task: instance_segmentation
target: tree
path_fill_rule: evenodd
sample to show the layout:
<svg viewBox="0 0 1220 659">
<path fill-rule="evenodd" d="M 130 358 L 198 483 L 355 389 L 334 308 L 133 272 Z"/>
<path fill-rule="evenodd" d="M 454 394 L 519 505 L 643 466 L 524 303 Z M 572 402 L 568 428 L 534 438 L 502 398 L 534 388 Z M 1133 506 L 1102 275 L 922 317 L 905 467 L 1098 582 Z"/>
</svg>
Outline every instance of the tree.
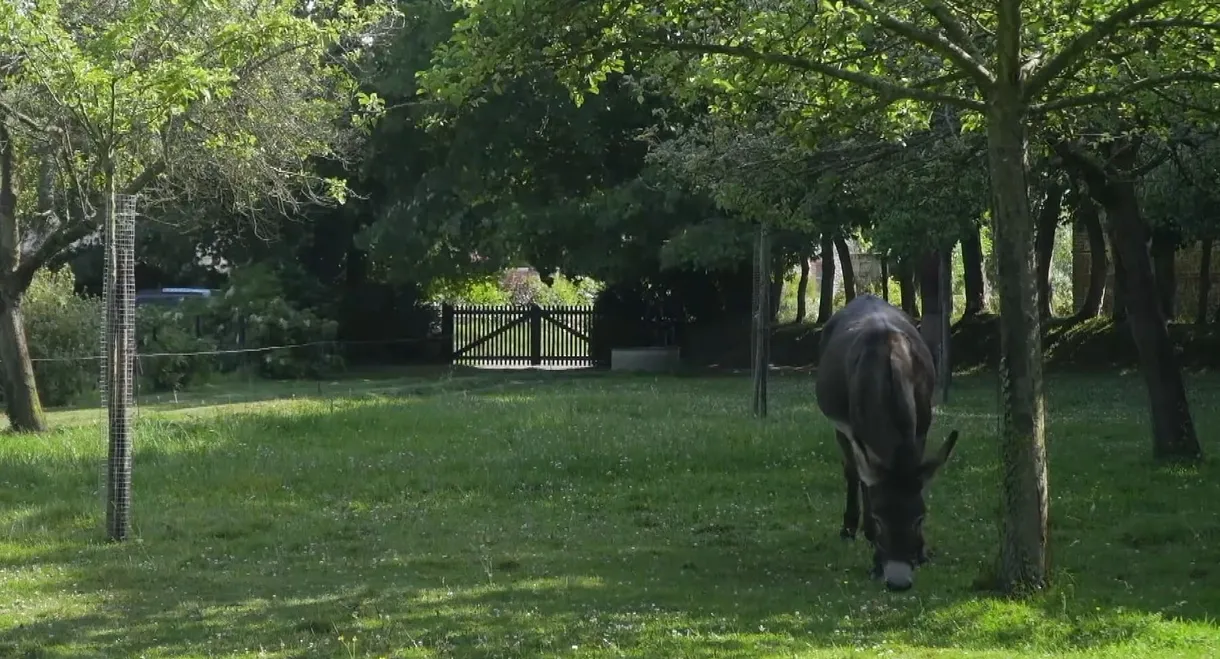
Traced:
<svg viewBox="0 0 1220 659">
<path fill-rule="evenodd" d="M 596 90 L 609 70 L 620 70 L 628 58 L 650 57 L 657 71 L 674 74 L 675 85 L 705 84 L 745 93 L 783 81 L 803 103 L 794 124 L 852 112 L 858 118 L 866 106 L 887 107 L 894 126 L 908 131 L 922 103 L 948 104 L 968 112 L 964 120 L 986 128 L 1001 315 L 1001 368 L 1004 405 L 1001 436 L 1003 516 L 998 585 L 1008 591 L 1042 587 L 1047 582 L 1047 496 L 1041 344 L 1033 261 L 1033 224 L 1027 192 L 1026 142 L 1028 120 L 1181 81 L 1211 79 L 1210 68 L 1178 58 L 1179 72 L 1147 76 L 1119 87 L 1104 82 L 1111 72 L 1090 58 L 1098 45 L 1124 29 L 1153 34 L 1158 26 L 1136 22 L 1142 18 L 1199 21 L 1217 11 L 1213 6 L 1181 0 L 1141 0 L 1130 4 L 1093 0 L 1085 11 L 1051 0 L 1025 7 L 1038 20 L 1026 21 L 1020 0 L 998 0 L 994 13 L 979 11 L 967 16 L 938 1 L 890 3 L 883 9 L 868 0 L 848 0 L 836 5 L 782 0 L 760 6 L 716 1 L 693 7 L 683 1 L 567 4 L 521 12 L 517 0 L 487 0 L 474 5 L 449 42 L 437 50 L 436 66 L 424 83 L 439 96 L 457 102 L 537 64 L 539 57 L 553 63 L 578 94 Z M 1202 47 L 1193 54 L 1211 58 Z"/>
<path fill-rule="evenodd" d="M 1089 282 L 1084 301 L 1077 310 L 1073 318 L 1074 323 L 1097 317 L 1101 310 L 1107 282 L 1109 264 L 1105 231 L 1102 225 L 1096 204 L 1080 182 L 1073 180 L 1068 198 L 1075 223 L 1085 229 L 1089 244 L 1090 263 Z M 1120 303 L 1115 298 L 1114 302 L 1117 307 Z"/>
<path fill-rule="evenodd" d="M 116 194 L 144 194 L 153 208 L 160 200 L 217 201 L 238 212 L 256 212 L 267 206 L 286 214 L 304 202 L 343 196 L 343 181 L 313 175 L 311 156 L 345 158 L 356 137 L 353 129 L 379 110 L 377 98 L 357 94 L 353 72 L 361 49 L 390 10 L 386 4 L 341 2 L 327 8 L 290 2 L 260 3 L 252 7 L 237 1 L 152 0 L 121 4 L 38 0 L 0 5 L 0 52 L 15 54 L 0 74 L 0 125 L 27 135 L 26 157 L 45 164 L 47 187 L 56 189 L 52 204 L 16 203 L 17 211 L 0 214 L 0 344 L 11 425 L 17 430 L 39 430 L 46 427 L 34 387 L 20 316 L 21 297 L 36 269 L 66 257 L 113 217 Z M 20 154 L 1 162 L 8 183 Z M 22 192 L 9 183 L 4 196 L 16 199 Z"/>
<path fill-rule="evenodd" d="M 1197 280 L 1199 286 L 1195 303 L 1195 321 L 1199 327 L 1209 322 L 1209 302 L 1211 286 L 1212 246 L 1220 231 L 1220 217 L 1216 217 L 1220 204 L 1220 137 L 1210 131 L 1193 134 L 1172 149 L 1168 160 L 1151 170 L 1140 182 L 1139 190 L 1141 207 L 1145 209 L 1150 224 L 1155 227 L 1172 226 L 1184 241 L 1200 242 L 1200 262 Z"/>
</svg>

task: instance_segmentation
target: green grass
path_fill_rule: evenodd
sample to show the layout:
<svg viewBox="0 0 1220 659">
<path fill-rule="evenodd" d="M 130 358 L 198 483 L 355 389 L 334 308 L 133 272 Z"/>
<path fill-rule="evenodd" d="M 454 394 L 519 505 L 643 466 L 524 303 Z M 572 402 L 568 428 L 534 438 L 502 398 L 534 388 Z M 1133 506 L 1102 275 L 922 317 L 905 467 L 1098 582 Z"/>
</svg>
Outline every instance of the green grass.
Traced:
<svg viewBox="0 0 1220 659">
<path fill-rule="evenodd" d="M 932 487 L 927 531 L 934 555 L 910 593 L 893 595 L 866 577 L 867 548 L 837 539 L 843 488 L 831 433 L 814 408 L 809 374 L 775 378 L 770 419 L 750 419 L 748 378 L 558 376 L 532 381 L 515 373 L 388 397 L 374 392 L 353 399 L 316 397 L 184 413 L 145 407 L 140 415 L 134 476 L 136 539 L 120 546 L 101 542 L 103 443 L 99 426 L 66 424 L 46 436 L 0 438 L 0 657 L 832 657 L 1216 657 L 1220 631 L 1212 617 L 1220 608 L 1220 474 L 1212 460 L 1195 469 L 1151 466 L 1143 389 L 1137 377 L 1059 378 L 1051 382 L 1050 427 L 1054 588 L 1024 603 L 991 598 L 970 586 L 995 548 L 996 468 L 994 378 L 965 376 L 933 428 L 937 443 L 952 425 L 964 433 L 955 458 Z M 1220 421 L 1220 379 L 1192 380 L 1201 436 Z"/>
</svg>

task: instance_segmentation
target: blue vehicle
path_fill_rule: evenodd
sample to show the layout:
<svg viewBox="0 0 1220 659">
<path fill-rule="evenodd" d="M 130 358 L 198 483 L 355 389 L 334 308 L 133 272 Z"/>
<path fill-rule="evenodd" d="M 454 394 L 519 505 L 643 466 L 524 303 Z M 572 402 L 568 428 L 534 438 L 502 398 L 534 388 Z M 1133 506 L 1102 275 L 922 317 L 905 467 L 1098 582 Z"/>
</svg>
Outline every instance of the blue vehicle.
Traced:
<svg viewBox="0 0 1220 659">
<path fill-rule="evenodd" d="M 135 301 L 137 305 L 148 304 L 171 306 L 181 303 L 188 298 L 211 297 L 216 291 L 212 289 L 203 288 L 169 287 L 168 288 L 152 289 L 137 291 Z"/>
</svg>

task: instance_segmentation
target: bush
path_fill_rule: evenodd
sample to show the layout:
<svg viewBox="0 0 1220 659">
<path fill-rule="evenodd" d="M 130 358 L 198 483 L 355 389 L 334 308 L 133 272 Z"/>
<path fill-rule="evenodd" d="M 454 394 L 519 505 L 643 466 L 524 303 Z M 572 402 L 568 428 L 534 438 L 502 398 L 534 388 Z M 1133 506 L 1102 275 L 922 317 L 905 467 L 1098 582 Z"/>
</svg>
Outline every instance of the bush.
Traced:
<svg viewBox="0 0 1220 659">
<path fill-rule="evenodd" d="M 63 267 L 57 270 L 39 269 L 24 297 L 23 310 L 27 340 L 40 398 L 44 405 L 53 407 L 79 403 L 86 393 L 94 392 L 100 376 L 100 362 L 94 358 L 100 350 L 101 299 L 78 296 L 74 291 L 75 280 L 71 268 Z"/>
<path fill-rule="evenodd" d="M 234 271 L 226 293 L 209 301 L 209 315 L 219 334 L 235 336 L 244 333 L 243 346 L 253 348 L 308 344 L 320 344 L 301 348 L 274 350 L 257 353 L 256 371 L 263 377 L 285 379 L 323 376 L 344 367 L 343 357 L 323 344 L 336 339 L 338 322 L 320 316 L 311 310 L 298 308 L 286 299 L 283 283 L 277 274 L 265 266 L 257 265 Z"/>
<path fill-rule="evenodd" d="M 195 318 L 207 309 L 189 302 L 174 308 L 154 307 L 141 307 L 136 310 L 138 353 L 142 355 L 138 363 L 141 385 L 155 391 L 180 390 L 203 383 L 216 369 L 215 355 L 183 353 L 207 353 L 215 350 L 217 346 L 213 339 L 195 336 Z"/>
<path fill-rule="evenodd" d="M 536 271 L 526 268 L 510 268 L 496 275 L 489 275 L 459 280 L 434 280 L 429 288 L 429 299 L 454 304 L 487 305 L 526 305 L 535 303 L 544 306 L 590 306 L 602 288 L 602 283 L 588 278 L 569 278 L 558 272 L 553 275 L 551 285 L 546 285 Z"/>
</svg>

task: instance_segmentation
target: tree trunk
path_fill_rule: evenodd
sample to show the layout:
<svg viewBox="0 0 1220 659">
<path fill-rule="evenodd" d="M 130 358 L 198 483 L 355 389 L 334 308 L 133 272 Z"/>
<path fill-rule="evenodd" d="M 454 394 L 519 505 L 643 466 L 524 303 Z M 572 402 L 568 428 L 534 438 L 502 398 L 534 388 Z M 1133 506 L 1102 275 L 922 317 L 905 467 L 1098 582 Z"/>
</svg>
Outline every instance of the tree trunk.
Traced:
<svg viewBox="0 0 1220 659">
<path fill-rule="evenodd" d="M 889 259 L 883 256 L 880 261 L 881 294 L 884 301 L 890 302 L 890 298 L 889 283 L 890 279 L 889 266 Z"/>
<path fill-rule="evenodd" d="M 6 273 L 0 279 L 0 368 L 3 372 L 3 382 L 6 408 L 12 430 L 23 432 L 38 432 L 46 430 L 46 420 L 37 389 L 35 377 L 26 339 L 21 306 L 24 283 L 15 280 L 13 273 L 19 262 L 20 236 L 16 215 L 15 158 L 13 146 L 6 126 L 0 120 L 0 272 Z"/>
<path fill-rule="evenodd" d="M 800 261 L 800 276 L 798 281 L 797 294 L 795 323 L 799 324 L 803 322 L 807 314 L 807 302 L 806 297 L 808 292 L 808 288 L 810 271 L 809 257 L 806 255 L 802 255 Z"/>
<path fill-rule="evenodd" d="M 839 256 L 839 262 L 842 273 L 842 278 L 844 286 L 845 301 L 850 302 L 856 295 L 856 287 L 854 269 L 854 265 L 852 261 L 849 247 L 845 239 L 841 237 L 837 237 L 833 240 Z"/>
<path fill-rule="evenodd" d="M 769 296 L 770 311 L 769 320 L 772 326 L 777 322 L 782 300 L 785 271 L 782 265 L 772 262 L 772 275 Z"/>
<path fill-rule="evenodd" d="M 965 305 L 963 311 L 963 317 L 967 317 L 981 313 L 985 307 L 985 283 L 982 245 L 980 235 L 980 229 L 976 226 L 969 230 L 966 235 L 961 241 L 964 285 L 965 291 Z"/>
<path fill-rule="evenodd" d="M 913 318 L 919 317 L 919 308 L 916 291 L 914 270 L 909 258 L 905 257 L 898 261 L 896 276 L 899 284 L 900 300 L 900 305 L 903 311 Z"/>
<path fill-rule="evenodd" d="M 45 416 L 37 389 L 35 376 L 26 339 L 20 294 L 5 301 L 0 309 L 0 360 L 3 360 L 5 404 L 12 430 L 20 432 L 41 432 L 47 429 Z"/>
<path fill-rule="evenodd" d="M 833 241 L 829 235 L 824 235 L 821 241 L 821 281 L 819 297 L 819 309 L 816 324 L 822 324 L 827 323 L 833 313 L 834 276 L 835 272 L 834 261 L 834 248 Z"/>
<path fill-rule="evenodd" d="M 1138 201 L 1133 184 L 1125 181 L 1113 183 L 1111 203 L 1107 205 L 1107 215 L 1115 225 L 1116 260 L 1122 264 L 1127 285 L 1127 301 L 1128 321 L 1140 360 L 1150 398 L 1154 437 L 1154 456 L 1158 458 L 1178 458 L 1197 459 L 1201 457 L 1201 450 L 1191 416 L 1182 375 L 1167 328 L 1163 304 L 1156 292 L 1157 285 L 1145 244 L 1146 228 L 1139 216 Z"/>
<path fill-rule="evenodd" d="M 1176 266 L 1175 261 L 1178 239 L 1176 234 L 1171 231 L 1161 230 L 1153 232 L 1150 251 L 1153 262 L 1154 275 L 1158 298 L 1166 321 L 1173 321 L 1176 316 Z"/>
<path fill-rule="evenodd" d="M 1203 328 L 1208 322 L 1208 313 L 1211 283 L 1211 262 L 1213 239 L 1209 237 L 1202 240 L 1198 280 L 1198 294 L 1196 312 L 1196 327 Z"/>
<path fill-rule="evenodd" d="M 943 314 L 946 307 L 941 284 L 941 253 L 937 251 L 930 251 L 921 259 L 919 268 L 920 294 L 923 315 L 920 324 L 920 332 L 932 353 L 934 363 L 939 366 L 943 333 L 941 323 L 944 322 Z M 937 382 L 941 381 L 942 374 L 938 373 Z"/>
<path fill-rule="evenodd" d="M 1118 257 L 1118 240 L 1111 220 L 1107 229 L 1112 256 L 1114 275 L 1114 293 L 1111 305 L 1111 320 L 1117 324 L 1123 323 L 1127 320 L 1128 314 L 1127 300 L 1128 296 L 1128 278 L 1123 260 Z"/>
<path fill-rule="evenodd" d="M 999 42 L 998 83 L 992 91 L 987 110 L 989 170 L 993 196 L 994 239 L 1000 312 L 1000 373 L 1003 404 L 1000 435 L 1002 527 L 998 582 L 1006 593 L 1044 588 L 1048 581 L 1048 478 L 1045 444 L 1045 410 L 1042 347 L 1035 278 L 1033 221 L 1027 191 L 1026 145 L 1020 99 L 1019 10 L 1016 2 L 1001 2 L 997 35 Z"/>
<path fill-rule="evenodd" d="M 1075 322 L 1095 318 L 1100 314 L 1106 288 L 1109 265 L 1105 232 L 1100 220 L 1095 202 L 1086 193 L 1075 193 L 1075 220 L 1083 225 L 1089 241 L 1090 261 L 1089 283 L 1083 304 L 1078 309 L 1074 317 Z"/>
<path fill-rule="evenodd" d="M 1107 159 L 1119 173 L 1116 177 L 1083 157 L 1072 157 L 1071 162 L 1087 180 L 1093 198 L 1104 207 L 1112 229 L 1116 273 L 1121 270 L 1126 286 L 1125 300 L 1128 314 L 1128 321 L 1149 395 L 1153 429 L 1153 454 L 1157 458 L 1199 459 L 1202 455 L 1190 412 L 1183 379 L 1167 329 L 1163 306 L 1157 292 L 1157 285 L 1147 247 L 1149 230 L 1140 216 L 1135 186 L 1129 173 L 1136 169 L 1139 143 L 1124 139 L 1112 147 Z"/>
<path fill-rule="evenodd" d="M 1044 321 L 1052 317 L 1052 294 L 1051 271 L 1056 230 L 1062 208 L 1063 186 L 1058 180 L 1051 179 L 1048 183 L 1045 197 L 1037 220 L 1035 249 L 1036 259 L 1036 271 L 1038 294 L 1038 305 L 1040 316 Z"/>
</svg>

